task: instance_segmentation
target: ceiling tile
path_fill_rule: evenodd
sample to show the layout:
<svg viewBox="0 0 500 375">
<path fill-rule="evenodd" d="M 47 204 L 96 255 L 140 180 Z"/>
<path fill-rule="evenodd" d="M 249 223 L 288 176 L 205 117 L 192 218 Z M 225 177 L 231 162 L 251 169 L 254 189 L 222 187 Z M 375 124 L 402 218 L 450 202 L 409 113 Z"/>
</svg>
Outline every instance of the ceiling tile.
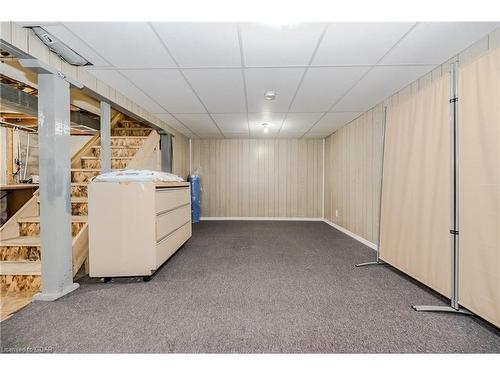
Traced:
<svg viewBox="0 0 500 375">
<path fill-rule="evenodd" d="M 248 113 L 249 118 L 250 136 L 272 136 L 278 133 L 279 130 L 282 125 L 285 113 Z M 262 123 L 270 123 L 269 130 L 266 134 L 263 128 Z"/>
<path fill-rule="evenodd" d="M 140 88 L 146 92 L 152 97 L 170 113 L 206 113 L 206 111 L 180 73 L 174 69 L 159 69 L 154 71 L 146 70 L 126 70 L 120 71 L 129 79 Z M 164 110 L 155 112 L 166 112 Z"/>
<path fill-rule="evenodd" d="M 69 30 L 61 24 L 57 25 L 49 26 L 42 26 L 45 30 L 53 35 L 76 52 L 82 56 L 90 62 L 95 66 L 110 66 L 110 64 L 91 48 Z"/>
<path fill-rule="evenodd" d="M 280 133 L 275 137 L 280 138 L 286 138 L 295 139 L 300 138 L 303 136 L 304 132 L 288 132 L 280 131 Z"/>
<path fill-rule="evenodd" d="M 224 133 L 224 136 L 227 138 L 249 138 L 249 133 L 247 132 L 245 133 Z"/>
<path fill-rule="evenodd" d="M 169 126 L 170 126 L 177 130 L 183 134 L 191 138 L 192 138 L 196 136 L 192 131 L 179 121 L 172 115 L 167 113 L 157 113 L 153 115 L 166 122 Z"/>
<path fill-rule="evenodd" d="M 246 66 L 269 66 L 292 65 L 308 65 L 325 25 L 317 23 L 306 23 L 283 27 L 257 23 L 245 23 L 241 25 L 241 32 L 243 49 Z"/>
<path fill-rule="evenodd" d="M 174 67 L 175 64 L 152 29 L 147 23 L 134 22 L 73 22 L 75 23 L 63 23 L 80 38 L 88 44 L 115 67 L 135 67 L 139 68 L 156 67 Z"/>
<path fill-rule="evenodd" d="M 413 66 L 409 65 L 407 66 L 376 66 L 332 109 L 333 112 L 346 111 L 366 111 L 426 73 L 433 69 L 434 65 L 423 65 Z"/>
<path fill-rule="evenodd" d="M 212 120 L 208 114 L 175 114 L 175 117 L 200 137 L 206 137 L 221 136 L 221 134 L 217 127 L 214 124 Z"/>
<path fill-rule="evenodd" d="M 303 134 L 302 138 L 309 139 L 322 139 L 328 137 L 331 133 L 326 134 L 314 133 L 308 133 L 304 135 Z"/>
<path fill-rule="evenodd" d="M 498 22 L 441 22 L 439 23 L 420 23 L 392 50 L 383 58 L 380 64 L 440 64 L 457 54 L 482 37 L 500 25 Z"/>
<path fill-rule="evenodd" d="M 311 68 L 308 70 L 291 108 L 291 112 L 323 112 L 328 111 L 332 104 L 333 104 L 345 94 L 347 90 L 353 86 L 369 69 L 368 67 L 324 67 L 320 68 Z"/>
<path fill-rule="evenodd" d="M 165 110 L 143 92 L 135 86 L 133 84 L 117 71 L 113 70 L 89 70 L 88 72 L 100 80 L 119 91 L 123 95 L 138 104 L 151 113 L 157 113 Z"/>
<path fill-rule="evenodd" d="M 246 113 L 226 113 L 222 114 L 218 113 L 213 113 L 212 116 L 218 125 L 221 130 L 225 133 L 246 133 L 248 136 L 248 124 L 247 117 Z"/>
<path fill-rule="evenodd" d="M 289 108 L 292 99 L 295 93 L 301 78 L 306 68 L 251 68 L 245 70 L 247 92 L 248 108 L 249 112 L 287 112 Z M 269 101 L 264 98 L 264 93 L 268 90 L 274 90 L 276 94 L 275 100 Z"/>
<path fill-rule="evenodd" d="M 288 113 L 281 129 L 280 133 L 304 133 L 311 128 L 314 123 L 321 117 L 322 113 Z"/>
<path fill-rule="evenodd" d="M 383 22 L 371 22 L 369 23 L 336 23 L 330 24 L 317 52 L 312 65 L 358 65 L 363 64 L 374 65 L 415 23 Z"/>
<path fill-rule="evenodd" d="M 159 23 L 153 23 L 153 26 L 167 46 L 173 56 L 181 67 L 235 66 L 241 66 L 239 44 L 236 24 L 226 23 L 172 23 L 163 22 Z"/>
<path fill-rule="evenodd" d="M 246 112 L 242 73 L 240 69 L 188 69 L 182 71 L 189 82 L 210 112 L 223 113 L 231 113 Z"/>
<path fill-rule="evenodd" d="M 337 113 L 328 113 L 304 136 L 309 137 L 318 137 L 316 136 L 324 137 L 329 135 L 338 129 L 342 127 L 350 122 L 362 114 L 362 112 L 339 112 Z"/>
</svg>

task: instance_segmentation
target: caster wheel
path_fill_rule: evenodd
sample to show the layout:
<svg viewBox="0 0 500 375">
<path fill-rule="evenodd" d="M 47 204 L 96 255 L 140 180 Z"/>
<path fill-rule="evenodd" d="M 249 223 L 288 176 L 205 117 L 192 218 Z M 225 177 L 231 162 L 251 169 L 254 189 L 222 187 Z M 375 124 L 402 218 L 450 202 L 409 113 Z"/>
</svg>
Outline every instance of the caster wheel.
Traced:
<svg viewBox="0 0 500 375">
<path fill-rule="evenodd" d="M 149 282 L 151 280 L 151 276 L 147 276 L 143 277 L 143 282 Z"/>
<path fill-rule="evenodd" d="M 104 277 L 103 280 L 104 283 L 106 283 L 110 282 L 112 278 L 110 277 Z"/>
</svg>

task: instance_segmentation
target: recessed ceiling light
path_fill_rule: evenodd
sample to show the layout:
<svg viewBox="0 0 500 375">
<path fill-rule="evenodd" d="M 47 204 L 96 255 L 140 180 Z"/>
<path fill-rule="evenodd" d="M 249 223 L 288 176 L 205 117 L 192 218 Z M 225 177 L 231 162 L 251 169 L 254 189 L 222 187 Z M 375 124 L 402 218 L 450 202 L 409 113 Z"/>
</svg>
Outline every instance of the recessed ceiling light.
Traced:
<svg viewBox="0 0 500 375">
<path fill-rule="evenodd" d="M 264 129 L 264 131 L 266 134 L 269 130 L 269 128 L 272 124 L 265 122 L 266 123 L 262 123 L 261 125 Z"/>
<path fill-rule="evenodd" d="M 274 100 L 276 96 L 276 94 L 274 90 L 267 90 L 264 94 L 264 98 L 267 100 Z"/>
<path fill-rule="evenodd" d="M 286 20 L 280 20 L 274 19 L 268 22 L 264 22 L 270 27 L 285 30 L 291 29 L 299 23 L 297 20 L 290 19 Z"/>
</svg>

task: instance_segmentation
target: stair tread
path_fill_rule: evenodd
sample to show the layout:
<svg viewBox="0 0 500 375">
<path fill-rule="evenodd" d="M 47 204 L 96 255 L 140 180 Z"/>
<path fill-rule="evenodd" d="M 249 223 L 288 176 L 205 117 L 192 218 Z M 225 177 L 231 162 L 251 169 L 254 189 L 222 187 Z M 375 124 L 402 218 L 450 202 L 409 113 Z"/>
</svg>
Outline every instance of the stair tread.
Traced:
<svg viewBox="0 0 500 375">
<path fill-rule="evenodd" d="M 118 139 L 127 138 L 144 139 L 148 138 L 148 136 L 111 136 L 112 139 Z"/>
<path fill-rule="evenodd" d="M 22 275 L 26 276 L 31 275 L 41 275 L 41 260 L 12 260 L 7 261 L 0 261 L 0 275 Z"/>
<path fill-rule="evenodd" d="M 134 145 L 126 146 L 115 146 L 111 145 L 110 147 L 113 149 L 139 149 L 142 147 L 140 146 L 132 146 Z M 91 147 L 93 148 L 99 149 L 102 147 L 99 145 L 95 146 Z"/>
<path fill-rule="evenodd" d="M 38 216 L 35 216 L 31 217 L 26 217 L 18 219 L 18 223 L 33 222 L 40 222 L 40 217 Z M 87 222 L 87 216 L 77 216 L 73 215 L 72 218 L 72 222 L 83 222 L 83 223 Z"/>
<path fill-rule="evenodd" d="M 88 201 L 87 197 L 71 197 L 71 202 L 74 203 L 87 203 Z M 37 198 L 38 202 L 40 202 L 40 198 Z"/>
<path fill-rule="evenodd" d="M 90 184 L 87 182 L 71 182 L 71 185 L 74 186 L 87 186 Z M 38 190 L 35 194 L 34 192 L 35 195 L 39 195 L 39 191 Z"/>
<path fill-rule="evenodd" d="M 0 246 L 40 246 L 40 237 L 38 236 L 21 236 L 17 237 L 14 237 L 6 239 L 0 241 Z"/>
<path fill-rule="evenodd" d="M 100 158 L 99 157 L 91 156 L 85 156 L 81 157 L 82 161 L 83 159 L 88 160 L 100 160 Z M 131 156 L 127 157 L 111 157 L 112 160 L 128 160 L 134 158 Z"/>
</svg>

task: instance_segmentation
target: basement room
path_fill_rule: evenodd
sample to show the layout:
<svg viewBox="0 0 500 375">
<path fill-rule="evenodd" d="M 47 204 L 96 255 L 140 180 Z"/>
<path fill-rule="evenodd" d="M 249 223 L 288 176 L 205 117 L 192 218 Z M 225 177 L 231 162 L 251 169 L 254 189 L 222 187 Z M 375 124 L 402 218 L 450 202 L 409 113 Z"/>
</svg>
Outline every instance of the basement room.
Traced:
<svg viewBox="0 0 500 375">
<path fill-rule="evenodd" d="M 25 11 L 19 4 L 1 5 L 0 42 L 0 352 L 6 354 L 141 354 L 182 354 L 194 359 L 196 354 L 233 354 L 207 357 L 223 366 L 263 365 L 258 358 L 267 358 L 277 366 L 248 368 L 249 373 L 284 369 L 319 372 L 314 353 L 332 361 L 342 354 L 356 354 L 347 365 L 375 367 L 366 354 L 400 355 L 411 360 L 410 354 L 497 354 L 491 358 L 499 366 L 500 336 L 500 14 L 485 6 L 483 17 L 466 13 L 477 5 L 427 18 L 423 12 L 386 15 L 351 14 L 344 19 L 330 7 L 314 19 L 304 1 L 290 20 L 280 20 L 277 4 L 245 4 L 250 13 L 239 13 L 226 1 L 228 14 L 199 1 L 191 16 L 185 3 L 172 8 L 145 1 L 153 6 L 124 6 L 123 14 L 85 12 L 77 16 L 64 7 L 39 13 L 40 3 Z M 92 1 L 93 9 L 113 7 Z M 490 356 L 470 356 L 480 364 Z M 248 354 L 287 354 L 282 356 L 259 357 Z M 12 370 L 16 370 L 19 357 L 13 355 Z"/>
</svg>

